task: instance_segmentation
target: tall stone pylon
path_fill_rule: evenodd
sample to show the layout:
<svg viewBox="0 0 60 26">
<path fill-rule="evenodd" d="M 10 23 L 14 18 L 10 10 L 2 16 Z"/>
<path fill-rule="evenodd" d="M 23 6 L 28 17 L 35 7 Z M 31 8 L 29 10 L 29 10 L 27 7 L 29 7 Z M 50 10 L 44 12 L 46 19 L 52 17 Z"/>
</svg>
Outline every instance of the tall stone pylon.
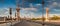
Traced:
<svg viewBox="0 0 60 26">
<path fill-rule="evenodd" d="M 19 12 L 20 8 L 16 8 L 17 14 L 17 20 L 19 20 L 20 16 L 20 10 Z"/>
<path fill-rule="evenodd" d="M 45 21 L 50 21 L 48 20 L 49 12 L 49 8 L 47 6 L 46 11 L 46 16 Z"/>
<path fill-rule="evenodd" d="M 17 15 L 17 19 L 15 20 L 19 21 L 20 19 L 20 5 L 19 0 L 17 0 L 16 4 L 17 6 L 16 11 Z"/>
</svg>

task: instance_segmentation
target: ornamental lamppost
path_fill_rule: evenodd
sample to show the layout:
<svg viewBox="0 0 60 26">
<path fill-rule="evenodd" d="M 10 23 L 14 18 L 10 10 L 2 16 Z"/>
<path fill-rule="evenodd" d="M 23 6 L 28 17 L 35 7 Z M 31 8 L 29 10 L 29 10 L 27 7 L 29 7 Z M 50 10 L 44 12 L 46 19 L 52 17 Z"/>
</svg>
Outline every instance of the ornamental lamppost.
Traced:
<svg viewBox="0 0 60 26">
<path fill-rule="evenodd" d="M 43 20 L 41 21 L 43 21 L 42 26 L 44 26 L 44 20 L 45 22 L 44 15 L 44 0 L 42 0 L 42 16 Z"/>
<path fill-rule="evenodd" d="M 12 20 L 13 22 L 12 13 L 12 8 L 10 8 L 9 11 L 10 17 L 9 15 L 10 18 L 8 19 L 11 19 L 10 23 L 11 21 L 11 26 L 12 26 Z"/>
</svg>

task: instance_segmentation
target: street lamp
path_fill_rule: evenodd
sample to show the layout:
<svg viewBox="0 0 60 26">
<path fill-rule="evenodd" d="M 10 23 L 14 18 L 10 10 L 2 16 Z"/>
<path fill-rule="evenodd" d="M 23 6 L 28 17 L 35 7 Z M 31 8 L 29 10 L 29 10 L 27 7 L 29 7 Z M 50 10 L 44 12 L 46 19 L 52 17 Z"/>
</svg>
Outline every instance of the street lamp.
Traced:
<svg viewBox="0 0 60 26">
<path fill-rule="evenodd" d="M 42 16 L 43 20 L 41 21 L 43 21 L 42 26 L 44 26 L 44 19 L 45 21 L 44 16 L 44 0 L 42 0 Z"/>
<path fill-rule="evenodd" d="M 12 14 L 12 8 L 10 8 L 9 12 L 11 21 L 9 22 L 11 22 L 11 26 L 12 26 L 12 19 L 13 21 Z"/>
</svg>

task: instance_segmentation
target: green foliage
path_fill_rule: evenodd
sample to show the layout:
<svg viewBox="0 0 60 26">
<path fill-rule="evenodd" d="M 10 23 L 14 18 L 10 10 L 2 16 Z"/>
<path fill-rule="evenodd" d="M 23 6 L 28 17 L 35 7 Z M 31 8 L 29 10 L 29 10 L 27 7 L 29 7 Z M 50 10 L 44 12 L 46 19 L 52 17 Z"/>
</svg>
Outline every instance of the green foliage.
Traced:
<svg viewBox="0 0 60 26">
<path fill-rule="evenodd" d="M 59 20 L 60 18 L 60 17 L 59 17 L 55 15 L 50 19 L 53 20 Z"/>
<path fill-rule="evenodd" d="M 33 18 L 30 20 L 45 20 L 45 17 L 44 19 L 42 18 Z"/>
<path fill-rule="evenodd" d="M 55 15 L 54 16 L 49 18 L 49 20 L 60 20 L 60 17 L 59 17 Z M 30 20 L 45 20 L 45 18 L 33 18 Z"/>
<path fill-rule="evenodd" d="M 40 18 L 33 18 L 30 20 L 40 20 Z"/>
</svg>

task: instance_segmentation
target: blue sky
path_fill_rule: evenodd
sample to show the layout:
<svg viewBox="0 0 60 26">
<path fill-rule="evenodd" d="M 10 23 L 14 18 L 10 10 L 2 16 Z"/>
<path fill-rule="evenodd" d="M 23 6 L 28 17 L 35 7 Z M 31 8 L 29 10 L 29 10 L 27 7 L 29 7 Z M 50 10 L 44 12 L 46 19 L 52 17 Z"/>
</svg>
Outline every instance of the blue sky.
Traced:
<svg viewBox="0 0 60 26">
<path fill-rule="evenodd" d="M 24 17 L 41 17 L 42 15 L 42 0 L 23 0 L 25 1 L 21 0 L 20 0 L 19 4 L 20 2 L 20 10 L 21 8 L 20 12 L 20 16 L 22 17 L 26 16 Z M 49 8 L 49 14 L 50 16 L 55 15 L 56 15 L 60 16 L 60 0 L 44 0 L 45 4 L 44 5 L 44 15 L 47 13 L 45 12 L 47 7 Z M 9 7 L 11 7 L 13 11 L 12 14 L 14 17 L 16 10 L 16 0 L 6 0 L 2 1 L 2 0 L 0 2 L 0 16 L 4 16 L 7 15 L 5 16 L 9 15 L 8 11 L 9 13 Z M 23 2 L 24 2 L 24 3 L 23 4 Z"/>
</svg>

